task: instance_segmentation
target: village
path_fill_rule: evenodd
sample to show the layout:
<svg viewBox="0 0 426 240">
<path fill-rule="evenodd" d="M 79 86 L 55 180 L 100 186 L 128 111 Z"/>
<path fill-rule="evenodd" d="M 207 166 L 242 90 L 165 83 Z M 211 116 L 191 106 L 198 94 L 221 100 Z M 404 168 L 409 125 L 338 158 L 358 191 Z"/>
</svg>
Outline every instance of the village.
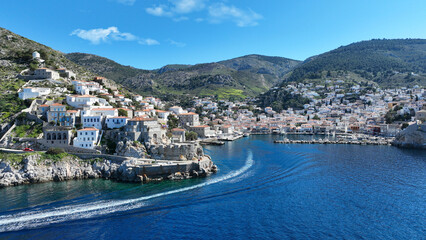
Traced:
<svg viewBox="0 0 426 240">
<path fill-rule="evenodd" d="M 31 100 L 31 106 L 23 111 L 18 119 L 0 139 L 0 144 L 7 148 L 21 149 L 28 147 L 37 150 L 45 150 L 51 148 L 61 148 L 68 152 L 81 153 L 98 153 L 146 158 L 177 160 L 193 160 L 203 155 L 199 142 L 206 144 L 232 140 L 251 134 L 282 134 L 359 135 L 392 138 L 402 129 L 414 124 L 421 124 L 426 119 L 425 90 L 416 85 L 412 88 L 384 89 L 374 86 L 361 86 L 357 84 L 348 84 L 342 80 L 326 81 L 324 85 L 306 84 L 300 83 L 287 85 L 285 90 L 293 94 L 299 94 L 311 101 L 301 109 L 287 108 L 278 113 L 271 107 L 260 108 L 256 104 L 256 99 L 250 98 L 240 101 L 221 100 L 214 97 L 194 97 L 191 107 L 172 106 L 158 98 L 134 94 L 128 91 L 122 92 L 106 78 L 96 76 L 92 79 L 78 80 L 76 74 L 64 68 L 54 70 L 46 68 L 37 68 L 30 75 L 20 76 L 28 81 L 19 91 L 19 97 L 24 100 Z M 28 124 L 42 129 L 37 136 L 16 136 L 13 129 Z M 35 52 L 32 57 L 42 62 L 39 54 Z"/>
</svg>

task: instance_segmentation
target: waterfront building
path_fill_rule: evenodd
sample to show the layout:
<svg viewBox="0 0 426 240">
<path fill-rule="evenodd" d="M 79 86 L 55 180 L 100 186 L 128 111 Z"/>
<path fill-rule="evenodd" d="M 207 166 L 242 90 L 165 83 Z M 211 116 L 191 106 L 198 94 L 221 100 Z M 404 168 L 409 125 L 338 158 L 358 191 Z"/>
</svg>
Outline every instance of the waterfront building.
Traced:
<svg viewBox="0 0 426 240">
<path fill-rule="evenodd" d="M 98 129 L 94 128 L 83 128 L 85 129 L 78 130 L 77 133 L 77 137 L 74 138 L 73 143 L 74 147 L 78 147 L 83 148 L 92 149 L 96 146 L 97 140 L 98 142 L 99 133 Z"/>
</svg>

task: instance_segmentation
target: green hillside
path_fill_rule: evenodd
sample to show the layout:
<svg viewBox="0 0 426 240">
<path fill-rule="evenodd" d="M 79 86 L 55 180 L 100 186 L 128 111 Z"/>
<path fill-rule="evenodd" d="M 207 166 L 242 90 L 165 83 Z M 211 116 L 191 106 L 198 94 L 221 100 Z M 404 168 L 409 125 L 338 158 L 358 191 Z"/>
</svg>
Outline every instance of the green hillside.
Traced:
<svg viewBox="0 0 426 240">
<path fill-rule="evenodd" d="M 276 109 L 282 109 L 288 107 L 301 108 L 300 103 L 306 102 L 306 100 L 297 96 L 291 97 L 286 90 L 281 88 L 291 83 L 297 82 L 308 83 L 312 83 L 316 85 L 325 85 L 326 81 L 342 80 L 348 84 L 358 84 L 362 86 L 368 86 L 377 85 L 385 88 L 406 87 L 417 85 L 426 87 L 426 40 L 422 39 L 396 39 L 394 40 L 377 40 L 363 41 L 340 47 L 334 50 L 309 58 L 295 68 L 285 78 L 278 88 L 274 88 L 259 96 L 259 104 L 263 106 L 270 106 L 274 105 Z"/>
<path fill-rule="evenodd" d="M 377 40 L 363 41 L 340 47 L 336 49 L 310 58 L 294 69 L 287 81 L 300 81 L 312 79 L 326 78 L 331 72 L 335 72 L 336 76 L 343 76 L 350 72 L 357 74 L 362 78 L 376 82 L 380 85 L 386 87 L 406 86 L 421 85 L 426 86 L 426 39 L 403 39 L 387 40 Z"/>
<path fill-rule="evenodd" d="M 67 58 L 97 74 L 107 77 L 128 88 L 143 94 L 151 94 L 159 96 L 170 95 L 179 95 L 186 94 L 203 96 L 204 95 L 216 95 L 220 98 L 244 98 L 248 96 L 254 96 L 266 91 L 271 87 L 281 82 L 286 74 L 299 64 L 299 61 L 278 57 L 269 57 L 257 55 L 250 55 L 220 62 L 209 63 L 193 65 L 168 65 L 156 70 L 143 70 L 121 65 L 109 59 L 93 55 L 81 53 L 71 53 L 66 55 Z"/>
<path fill-rule="evenodd" d="M 37 50 L 45 61 L 45 67 L 54 68 L 64 67 L 71 70 L 77 74 L 79 78 L 94 76 L 82 67 L 72 62 L 65 58 L 64 54 L 51 48 L 21 36 L 3 28 L 0 28 L 0 123 L 5 122 L 8 118 L 26 107 L 25 102 L 18 98 L 17 90 L 26 82 L 17 78 L 17 76 L 22 71 L 26 69 L 34 69 L 40 66 L 32 60 L 32 53 Z"/>
</svg>

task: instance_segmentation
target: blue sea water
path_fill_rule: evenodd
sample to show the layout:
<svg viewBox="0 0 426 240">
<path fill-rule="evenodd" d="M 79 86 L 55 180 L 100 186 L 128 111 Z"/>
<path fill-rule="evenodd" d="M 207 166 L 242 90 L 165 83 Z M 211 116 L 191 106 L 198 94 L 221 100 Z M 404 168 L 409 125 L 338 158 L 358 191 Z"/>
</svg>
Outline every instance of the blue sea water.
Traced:
<svg viewBox="0 0 426 240">
<path fill-rule="evenodd" d="M 207 146 L 204 151 L 212 157 L 221 171 L 205 179 L 192 179 L 174 182 L 166 181 L 156 184 L 140 184 L 120 183 L 101 179 L 48 183 L 0 189 L 0 239 L 241 239 L 426 239 L 426 153 L 421 151 L 401 149 L 387 146 L 273 144 L 273 140 L 281 136 L 252 136 L 220 146 Z"/>
</svg>

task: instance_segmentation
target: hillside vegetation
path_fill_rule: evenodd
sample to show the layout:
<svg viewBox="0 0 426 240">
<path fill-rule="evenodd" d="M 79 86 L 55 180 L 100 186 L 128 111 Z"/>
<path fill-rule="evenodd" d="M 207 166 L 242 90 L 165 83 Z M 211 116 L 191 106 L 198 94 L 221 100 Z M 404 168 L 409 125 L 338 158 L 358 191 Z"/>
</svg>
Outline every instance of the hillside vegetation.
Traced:
<svg viewBox="0 0 426 240">
<path fill-rule="evenodd" d="M 285 81 L 300 81 L 312 79 L 325 78 L 329 75 L 329 71 L 334 71 L 341 75 L 345 75 L 349 72 L 353 72 L 361 76 L 362 78 L 376 82 L 381 86 L 388 87 L 421 85 L 426 86 L 426 40 L 422 39 L 403 39 L 385 40 L 377 40 L 363 41 L 340 47 L 336 49 L 317 56 L 309 58 L 293 70 L 292 74 Z"/>
<path fill-rule="evenodd" d="M 283 88 L 290 83 L 311 83 L 317 85 L 325 85 L 326 81 L 344 80 L 347 83 L 369 86 L 373 84 L 386 88 L 404 87 L 417 85 L 426 87 L 426 40 L 422 39 L 401 39 L 389 40 L 383 39 L 358 42 L 309 58 L 293 69 L 293 70 L 278 87 L 270 90 L 260 96 L 260 106 L 269 106 L 274 105 L 276 109 L 281 109 L 289 106 L 296 107 L 300 107 L 300 104 L 296 104 L 294 98 L 288 97 L 288 92 Z M 298 102 L 303 102 L 306 100 L 300 99 Z"/>
<path fill-rule="evenodd" d="M 266 91 L 271 87 L 281 82 L 286 74 L 299 64 L 299 61 L 278 57 L 269 57 L 258 55 L 250 55 L 229 60 L 219 62 L 191 65 L 168 65 L 156 70 L 143 70 L 121 65 L 109 59 L 93 55 L 81 53 L 70 53 L 65 56 L 76 63 L 85 67 L 91 71 L 98 74 L 114 80 L 129 89 L 131 89 L 143 94 L 151 94 L 159 96 L 170 95 L 179 95 L 186 94 L 203 96 L 204 95 L 216 95 L 220 98 L 244 98 L 248 96 L 255 96 L 260 93 Z"/>
</svg>

